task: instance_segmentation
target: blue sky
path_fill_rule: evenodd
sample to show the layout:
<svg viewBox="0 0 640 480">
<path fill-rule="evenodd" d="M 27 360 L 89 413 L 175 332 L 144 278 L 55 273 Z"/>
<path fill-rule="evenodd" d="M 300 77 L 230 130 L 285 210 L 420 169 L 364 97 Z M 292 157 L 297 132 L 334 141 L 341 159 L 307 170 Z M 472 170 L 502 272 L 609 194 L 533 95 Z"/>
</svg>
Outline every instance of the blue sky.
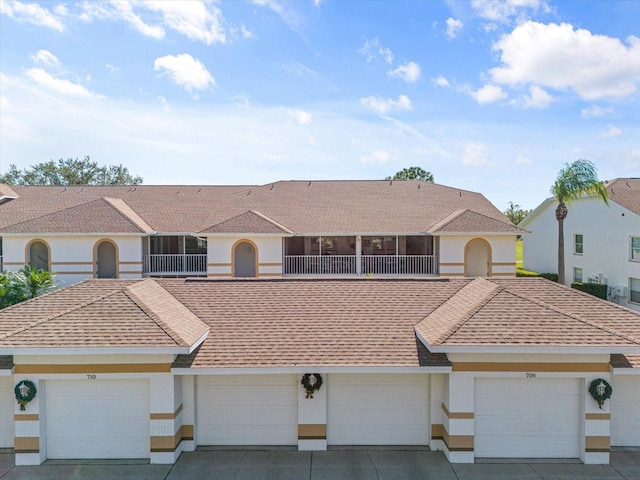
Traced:
<svg viewBox="0 0 640 480">
<path fill-rule="evenodd" d="M 149 184 L 260 184 L 289 179 L 381 179 L 411 165 L 433 172 L 437 183 L 482 192 L 503 211 L 510 201 L 532 209 L 548 196 L 549 188 L 563 164 L 583 157 L 596 163 L 601 179 L 640 175 L 640 1 L 455 1 L 313 0 L 76 2 L 0 0 L 0 173 L 13 163 L 22 168 L 51 159 L 89 156 L 102 164 L 123 164 Z"/>
</svg>

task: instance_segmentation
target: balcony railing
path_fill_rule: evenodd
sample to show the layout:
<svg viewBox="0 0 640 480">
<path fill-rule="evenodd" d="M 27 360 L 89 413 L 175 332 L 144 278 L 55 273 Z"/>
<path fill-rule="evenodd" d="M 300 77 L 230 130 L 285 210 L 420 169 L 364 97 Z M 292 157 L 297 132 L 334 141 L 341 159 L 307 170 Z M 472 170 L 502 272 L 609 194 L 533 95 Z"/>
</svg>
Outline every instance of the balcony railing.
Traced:
<svg viewBox="0 0 640 480">
<path fill-rule="evenodd" d="M 207 268 L 207 254 L 151 254 L 144 256 L 144 273 L 154 275 L 195 275 L 206 274 Z"/>
<path fill-rule="evenodd" d="M 360 257 L 360 271 L 358 272 L 357 265 L 358 257 L 354 255 L 343 255 L 315 256 L 296 255 L 284 257 L 284 275 L 355 275 L 359 273 L 363 275 L 438 275 L 438 264 L 437 257 L 433 255 L 365 255 Z"/>
<path fill-rule="evenodd" d="M 321 275 L 325 274 L 344 275 L 355 275 L 357 272 L 356 264 L 357 259 L 355 255 L 308 256 L 306 255 L 298 255 L 294 256 L 284 256 L 284 275 Z"/>
</svg>

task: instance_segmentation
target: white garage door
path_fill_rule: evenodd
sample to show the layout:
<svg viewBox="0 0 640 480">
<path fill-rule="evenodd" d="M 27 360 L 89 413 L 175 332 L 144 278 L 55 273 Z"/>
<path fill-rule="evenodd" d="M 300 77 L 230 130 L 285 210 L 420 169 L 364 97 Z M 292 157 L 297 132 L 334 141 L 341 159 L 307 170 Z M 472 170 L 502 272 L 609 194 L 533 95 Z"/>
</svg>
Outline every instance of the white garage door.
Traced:
<svg viewBox="0 0 640 480">
<path fill-rule="evenodd" d="M 47 458 L 53 459 L 96 458 L 150 458 L 150 426 L 149 385 L 147 380 L 85 380 L 81 381 L 46 381 L 46 440 Z"/>
<path fill-rule="evenodd" d="M 614 375 L 612 379 L 612 384 L 613 392 L 610 401 L 609 399 L 611 416 L 610 426 L 611 446 L 640 446 L 640 375 Z"/>
<path fill-rule="evenodd" d="M 197 441 L 199 445 L 297 445 L 297 375 L 254 375 L 226 376 L 197 376 Z"/>
<path fill-rule="evenodd" d="M 327 443 L 333 445 L 427 445 L 429 433 L 428 408 L 428 385 L 429 375 L 421 374 L 329 374 L 328 381 Z"/>
<path fill-rule="evenodd" d="M 579 380 L 575 379 L 549 378 L 477 378 L 475 385 L 475 429 L 474 448 L 476 457 L 515 458 L 578 458 L 580 453 L 580 424 L 582 399 Z"/>
<path fill-rule="evenodd" d="M 15 431 L 13 418 L 14 412 L 14 402 L 16 402 L 13 389 L 14 388 L 12 376 L 0 376 L 0 448 L 12 448 L 14 445 L 14 431 Z"/>
</svg>

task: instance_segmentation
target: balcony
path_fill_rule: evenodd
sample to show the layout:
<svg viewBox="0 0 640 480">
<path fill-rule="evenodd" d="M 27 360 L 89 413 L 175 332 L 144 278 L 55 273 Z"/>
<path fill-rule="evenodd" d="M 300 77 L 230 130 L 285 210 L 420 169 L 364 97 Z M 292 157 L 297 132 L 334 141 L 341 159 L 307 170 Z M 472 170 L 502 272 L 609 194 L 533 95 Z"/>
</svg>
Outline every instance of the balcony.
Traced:
<svg viewBox="0 0 640 480">
<path fill-rule="evenodd" d="M 300 275 L 343 275 L 347 276 L 360 275 L 438 275 L 438 261 L 436 255 L 329 255 L 325 256 L 311 255 L 285 255 L 284 260 L 284 269 L 283 274 L 287 276 Z"/>
<path fill-rule="evenodd" d="M 206 275 L 207 269 L 207 254 L 151 254 L 144 256 L 144 274 L 152 276 L 191 276 Z"/>
</svg>

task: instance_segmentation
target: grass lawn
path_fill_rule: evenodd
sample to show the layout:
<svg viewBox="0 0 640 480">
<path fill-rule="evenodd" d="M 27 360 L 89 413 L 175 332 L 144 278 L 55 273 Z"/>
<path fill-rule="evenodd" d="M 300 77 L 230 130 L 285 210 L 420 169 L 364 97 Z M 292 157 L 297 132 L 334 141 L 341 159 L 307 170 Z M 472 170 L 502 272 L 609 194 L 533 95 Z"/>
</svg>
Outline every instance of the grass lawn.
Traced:
<svg viewBox="0 0 640 480">
<path fill-rule="evenodd" d="M 523 241 L 524 240 L 520 239 L 516 241 L 516 268 L 522 268 L 523 266 Z"/>
</svg>

